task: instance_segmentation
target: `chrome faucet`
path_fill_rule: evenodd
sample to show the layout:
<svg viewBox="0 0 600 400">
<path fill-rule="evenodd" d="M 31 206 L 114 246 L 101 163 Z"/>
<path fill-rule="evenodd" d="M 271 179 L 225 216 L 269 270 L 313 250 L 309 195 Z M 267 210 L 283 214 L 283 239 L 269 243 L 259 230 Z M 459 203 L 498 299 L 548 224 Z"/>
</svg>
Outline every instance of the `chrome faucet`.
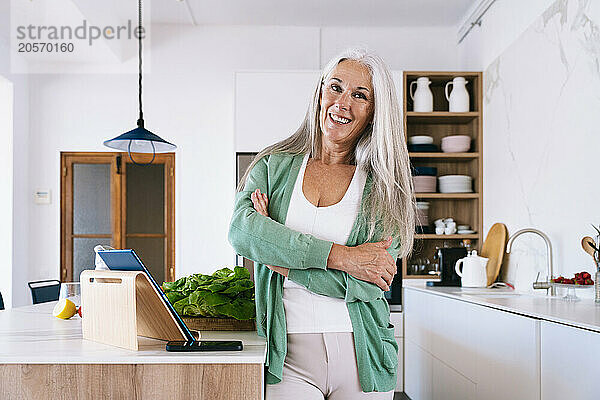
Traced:
<svg viewBox="0 0 600 400">
<path fill-rule="evenodd" d="M 511 236 L 508 241 L 506 251 L 507 254 L 510 254 L 511 250 L 512 244 L 517 237 L 525 233 L 533 233 L 538 235 L 544 239 L 546 245 L 548 264 L 548 276 L 546 282 L 538 282 L 537 277 L 535 282 L 533 284 L 533 289 L 546 289 L 548 295 L 548 289 L 550 289 L 550 295 L 555 297 L 556 293 L 556 288 L 550 285 L 550 281 L 553 277 L 553 264 L 552 247 L 550 239 L 546 234 L 539 230 L 532 228 L 526 228 L 518 231 Z"/>
</svg>

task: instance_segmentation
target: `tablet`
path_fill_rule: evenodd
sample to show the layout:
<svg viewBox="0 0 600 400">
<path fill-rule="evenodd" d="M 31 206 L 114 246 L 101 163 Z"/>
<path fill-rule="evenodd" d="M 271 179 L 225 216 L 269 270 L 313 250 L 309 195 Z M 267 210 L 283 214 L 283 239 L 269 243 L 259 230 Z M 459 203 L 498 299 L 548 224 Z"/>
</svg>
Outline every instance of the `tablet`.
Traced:
<svg viewBox="0 0 600 400">
<path fill-rule="evenodd" d="M 145 273 L 154 287 L 156 288 L 167 308 L 186 337 L 187 341 L 192 342 L 197 340 L 177 313 L 167 298 L 165 294 L 137 255 L 133 249 L 126 249 L 124 250 L 99 250 L 97 253 L 102 259 L 106 265 L 110 270 L 125 271 L 141 271 Z"/>
</svg>

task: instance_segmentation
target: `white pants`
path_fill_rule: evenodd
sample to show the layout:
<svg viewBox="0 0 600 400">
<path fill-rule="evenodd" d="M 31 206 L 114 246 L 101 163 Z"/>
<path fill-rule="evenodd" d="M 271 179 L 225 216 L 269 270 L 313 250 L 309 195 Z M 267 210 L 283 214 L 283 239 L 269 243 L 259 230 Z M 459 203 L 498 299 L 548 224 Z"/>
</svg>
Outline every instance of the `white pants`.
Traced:
<svg viewBox="0 0 600 400">
<path fill-rule="evenodd" d="M 363 392 L 360 386 L 352 331 L 338 333 L 287 334 L 287 353 L 284 363 L 282 381 L 277 384 L 266 385 L 266 400 L 288 400 L 292 399 L 313 400 L 361 400 L 365 399 L 374 400 L 392 400 L 395 392 Z"/>
</svg>

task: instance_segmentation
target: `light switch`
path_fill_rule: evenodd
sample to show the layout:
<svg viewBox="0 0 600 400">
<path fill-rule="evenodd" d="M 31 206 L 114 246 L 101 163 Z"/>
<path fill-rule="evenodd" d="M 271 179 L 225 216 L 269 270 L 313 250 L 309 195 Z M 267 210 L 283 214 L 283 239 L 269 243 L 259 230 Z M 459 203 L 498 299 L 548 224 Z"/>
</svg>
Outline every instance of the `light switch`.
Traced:
<svg viewBox="0 0 600 400">
<path fill-rule="evenodd" d="M 34 202 L 37 204 L 50 204 L 51 202 L 51 193 L 50 189 L 36 189 L 34 193 Z"/>
</svg>

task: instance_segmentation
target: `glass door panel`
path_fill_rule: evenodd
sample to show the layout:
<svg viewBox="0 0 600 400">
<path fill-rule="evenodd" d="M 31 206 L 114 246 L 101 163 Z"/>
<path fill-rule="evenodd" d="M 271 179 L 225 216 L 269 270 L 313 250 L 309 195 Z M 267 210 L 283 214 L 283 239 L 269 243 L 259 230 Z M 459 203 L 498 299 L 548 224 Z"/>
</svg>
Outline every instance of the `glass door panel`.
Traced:
<svg viewBox="0 0 600 400">
<path fill-rule="evenodd" d="M 77 163 L 73 162 L 72 167 L 72 209 L 71 244 L 72 252 L 70 281 L 78 282 L 81 271 L 88 269 L 93 269 L 95 257 L 93 249 L 96 244 L 111 244 L 112 240 L 111 211 L 111 163 Z"/>
<path fill-rule="evenodd" d="M 165 279 L 165 238 L 145 237 L 127 237 L 126 248 L 133 248 L 159 285 L 162 285 Z"/>
<path fill-rule="evenodd" d="M 111 170 L 110 164 L 73 164 L 73 234 L 104 234 L 111 235 L 111 194 L 110 190 Z"/>
<path fill-rule="evenodd" d="M 73 240 L 73 282 L 79 282 L 79 277 L 82 271 L 95 268 L 95 256 L 94 247 L 99 244 L 110 244 L 110 239 L 84 238 L 75 237 Z"/>
<path fill-rule="evenodd" d="M 126 163 L 125 170 L 125 189 L 124 193 L 125 199 L 125 247 L 134 249 L 159 284 L 165 280 L 167 268 L 165 209 L 166 205 L 165 192 L 165 162 L 157 158 L 151 165 L 138 165 L 131 163 Z"/>
<path fill-rule="evenodd" d="M 126 171 L 126 187 L 127 207 L 126 230 L 127 234 L 138 233 L 149 233 L 164 234 L 164 215 L 165 193 L 164 189 L 165 169 L 164 164 L 154 164 L 142 166 L 128 163 Z"/>
</svg>

